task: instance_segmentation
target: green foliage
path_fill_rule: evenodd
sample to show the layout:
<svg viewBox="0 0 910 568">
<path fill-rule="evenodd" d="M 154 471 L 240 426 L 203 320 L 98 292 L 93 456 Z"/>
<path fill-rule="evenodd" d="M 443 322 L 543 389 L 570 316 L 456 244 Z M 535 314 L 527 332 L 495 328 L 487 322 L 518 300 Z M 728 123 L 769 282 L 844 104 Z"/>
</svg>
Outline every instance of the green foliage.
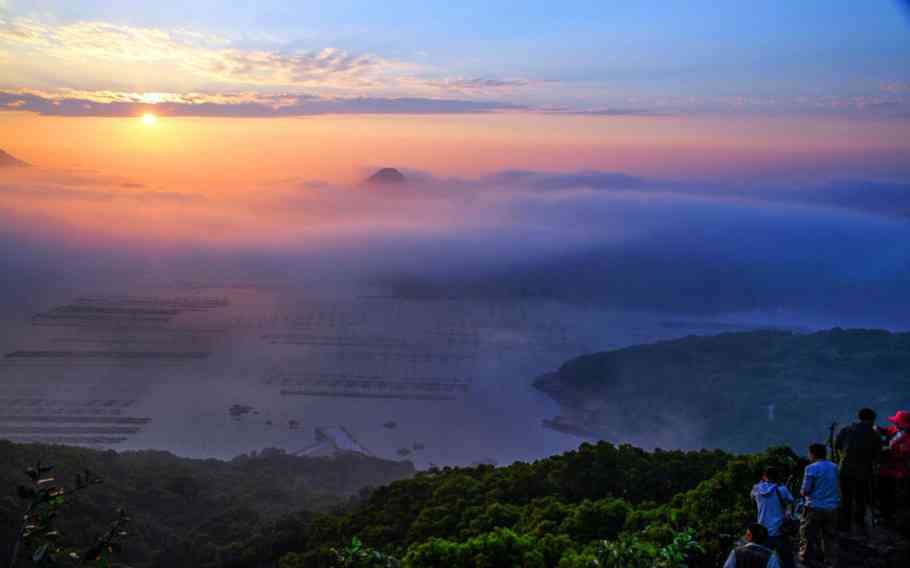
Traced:
<svg viewBox="0 0 910 568">
<path fill-rule="evenodd" d="M 570 552 L 560 562 L 558 568 L 688 568 L 692 556 L 705 552 L 700 544 L 695 540 L 694 531 L 689 530 L 675 534 L 669 544 L 662 546 L 653 543 L 637 535 L 624 535 L 617 541 L 602 541 L 592 546 L 587 547 L 580 553 Z"/>
<path fill-rule="evenodd" d="M 358 537 L 353 537 L 349 545 L 341 550 L 333 549 L 332 551 L 335 557 L 335 565 L 339 568 L 396 568 L 400 566 L 400 562 L 395 558 L 385 554 L 375 549 L 364 546 Z"/>
<path fill-rule="evenodd" d="M 408 568 L 493 568 L 507 566 L 520 566 L 526 568 L 544 568 L 547 564 L 539 539 L 529 535 L 517 534 L 510 529 L 498 528 L 491 532 L 474 537 L 463 543 L 458 543 L 436 538 L 410 548 L 404 559 L 404 566 Z"/>
<path fill-rule="evenodd" d="M 55 522 L 65 505 L 70 504 L 75 493 L 94 485 L 102 484 L 102 479 L 89 470 L 76 474 L 74 484 L 69 488 L 55 483 L 55 478 L 45 477 L 54 470 L 54 465 L 45 465 L 39 460 L 34 466 L 26 468 L 25 473 L 32 485 L 17 485 L 17 495 L 27 503 L 22 519 L 22 525 L 13 544 L 9 566 L 15 568 L 24 562 L 36 567 L 73 566 L 92 566 L 103 568 L 109 567 L 109 555 L 119 548 L 119 540 L 127 534 L 122 528 L 129 519 L 123 510 L 119 510 L 119 516 L 110 528 L 84 553 L 80 554 L 73 548 L 64 546 L 61 542 L 64 535 L 55 527 Z"/>
<path fill-rule="evenodd" d="M 368 491 L 344 505 L 321 511 L 302 511 L 270 518 L 248 506 L 229 506 L 211 496 L 213 480 L 202 475 L 210 462 L 200 462 L 198 470 L 171 469 L 150 460 L 150 471 L 119 478 L 119 483 L 149 482 L 144 502 L 152 513 L 143 520 L 143 527 L 188 527 L 180 537 L 172 532 L 157 554 L 130 556 L 129 565 L 145 568 L 154 566 L 248 568 L 275 563 L 281 568 L 472 566 L 504 566 L 573 568 L 635 566 L 666 568 L 721 565 L 732 544 L 756 513 L 748 493 L 766 465 L 775 465 L 787 475 L 798 472 L 802 464 L 788 448 L 773 448 L 762 454 L 735 456 L 717 451 L 681 452 L 649 451 L 603 443 L 582 445 L 578 450 L 530 463 L 519 462 L 509 466 L 436 469 Z M 224 462 L 210 461 L 212 472 L 224 467 Z M 252 486 L 247 490 L 267 494 L 271 489 Z M 296 463 L 276 455 L 286 467 Z M 152 472 L 164 476 L 166 481 L 152 479 Z M 107 459 L 119 461 L 122 457 L 110 454 Z M 275 510 L 272 503 L 260 511 Z M 249 467 L 244 461 L 232 466 Z"/>
<path fill-rule="evenodd" d="M 399 558 L 405 567 L 557 566 L 561 568 L 616 567 L 676 568 L 719 565 L 756 511 L 749 492 L 766 465 L 774 465 L 787 475 L 799 472 L 801 464 L 789 448 L 773 448 L 764 454 L 737 456 L 716 452 L 646 452 L 632 447 L 584 443 L 578 450 L 529 464 L 517 463 L 506 467 L 450 468 L 424 473 L 379 489 L 355 507 L 299 529 L 297 540 L 300 567 L 336 566 L 319 553 L 357 535 L 367 544 Z M 332 530 L 316 528 L 320 523 Z"/>
<path fill-rule="evenodd" d="M 434 537 L 464 541 L 502 527 L 540 536 L 547 534 L 564 534 L 581 543 L 617 535 L 634 509 L 651 502 L 668 502 L 679 493 L 693 488 L 728 463 L 732 456 L 719 451 L 646 451 L 627 445 L 616 446 L 603 442 L 596 444 L 582 444 L 578 450 L 531 463 L 518 462 L 507 467 L 446 468 L 418 474 L 415 478 L 395 482 L 376 490 L 351 512 L 338 518 L 342 538 L 357 535 L 369 544 L 399 551 Z M 337 535 L 329 545 L 338 545 Z M 310 532 L 306 536 L 309 541 L 314 535 Z"/>
<path fill-rule="evenodd" d="M 586 500 L 577 505 L 561 524 L 559 532 L 566 534 L 575 542 L 585 543 L 599 539 L 608 539 L 616 537 L 622 530 L 631 509 L 629 505 L 621 499 L 608 498 L 596 501 Z"/>
<path fill-rule="evenodd" d="M 111 512 L 121 505 L 131 513 L 130 534 L 117 558 L 132 567 L 205 568 L 251 563 L 257 558 L 298 550 L 300 529 L 318 517 L 325 530 L 318 538 L 329 548 L 339 543 L 336 518 L 326 520 L 314 513 L 343 505 L 365 487 L 385 484 L 414 474 L 412 464 L 346 455 L 331 459 L 295 457 L 276 450 L 264 450 L 253 456 L 242 456 L 229 461 L 186 459 L 161 451 L 115 452 L 72 447 L 0 442 L 0 486 L 14 489 L 0 493 L 0 567 L 10 558 L 25 506 L 15 493 L 22 471 L 39 460 L 53 461 L 61 472 L 91 470 L 106 482 L 78 494 L 75 505 L 56 517 L 54 528 L 66 537 L 66 541 L 82 551 L 95 544 L 98 536 L 110 528 Z"/>
<path fill-rule="evenodd" d="M 546 535 L 540 538 L 527 534 L 519 534 L 509 529 L 500 528 L 461 543 L 453 542 L 443 539 L 431 539 L 424 543 L 411 546 L 402 564 L 407 568 L 491 568 L 503 566 L 518 566 L 525 568 L 557 566 L 565 568 L 687 568 L 692 556 L 704 552 L 691 530 L 675 534 L 670 543 L 662 546 L 635 535 L 624 535 L 616 541 L 604 540 L 580 549 L 573 549 L 574 543 L 566 536 Z"/>
</svg>

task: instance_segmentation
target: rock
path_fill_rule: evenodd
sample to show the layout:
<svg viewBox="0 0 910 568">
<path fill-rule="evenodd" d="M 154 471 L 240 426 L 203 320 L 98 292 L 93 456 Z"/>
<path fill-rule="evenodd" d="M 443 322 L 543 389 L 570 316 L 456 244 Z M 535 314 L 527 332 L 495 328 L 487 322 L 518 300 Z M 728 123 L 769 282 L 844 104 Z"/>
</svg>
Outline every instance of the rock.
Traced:
<svg viewBox="0 0 910 568">
<path fill-rule="evenodd" d="M 366 183 L 376 185 L 388 185 L 401 184 L 406 182 L 406 179 L 401 172 L 394 168 L 382 168 L 370 176 L 366 181 Z"/>
</svg>

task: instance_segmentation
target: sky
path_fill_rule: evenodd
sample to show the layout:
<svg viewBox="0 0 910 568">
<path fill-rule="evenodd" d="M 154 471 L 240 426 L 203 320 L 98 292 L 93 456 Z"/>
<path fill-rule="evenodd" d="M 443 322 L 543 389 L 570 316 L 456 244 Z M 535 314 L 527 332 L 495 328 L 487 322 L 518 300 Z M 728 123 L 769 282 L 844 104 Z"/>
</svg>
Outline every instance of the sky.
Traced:
<svg viewBox="0 0 910 568">
<path fill-rule="evenodd" d="M 835 325 L 910 330 L 910 11 L 910 3 L 895 0 L 719 2 L 702 1 L 578 2 L 155 1 L 141 2 L 0 0 L 0 268 L 0 328 L 3 349 L 17 349 L 33 314 L 88 293 L 130 294 L 193 282 L 279 280 L 284 287 L 266 289 L 267 303 L 349 302 L 365 293 L 453 296 L 477 302 L 541 297 L 569 331 L 585 337 L 592 350 L 660 338 L 662 317 L 821 329 Z M 532 368 L 519 356 L 491 371 L 467 416 L 482 438 L 492 419 L 540 422 L 538 414 L 503 414 L 489 394 L 518 396 L 495 381 L 521 386 L 552 367 Z M 401 169 L 409 182 L 399 186 L 371 186 L 362 182 L 381 166 Z M 247 336 L 250 352 L 225 355 L 258 361 L 272 356 Z M 255 392 L 257 387 L 223 360 L 225 378 Z M 528 330 L 492 329 L 491 336 L 522 339 Z M 522 424 L 505 446 L 525 437 Z M 237 403 L 226 389 L 218 404 Z M 535 455 L 529 447 L 512 456 Z"/>
<path fill-rule="evenodd" d="M 654 214 L 676 200 L 752 215 L 769 208 L 807 207 L 806 216 L 851 213 L 901 225 L 910 211 L 910 7 L 907 2 L 762 2 L 752 5 L 706 2 L 526 2 L 515 3 L 353 2 L 96 2 L 3 0 L 0 4 L 0 149 L 32 166 L 0 170 L 0 205 L 11 226 L 43 239 L 48 228 L 72 233 L 67 242 L 96 243 L 113 238 L 136 242 L 308 250 L 325 240 L 420 234 L 432 239 L 461 239 L 479 228 L 510 240 L 534 230 L 586 234 L 578 240 L 554 234 L 552 250 L 600 241 L 599 227 L 566 220 L 591 193 L 608 202 L 634 194 L 653 203 Z M 360 182 L 384 165 L 402 169 L 413 184 L 373 196 Z M 552 218 L 526 214 L 527 200 L 551 199 Z M 657 228 L 640 209 L 641 225 Z"/>
<path fill-rule="evenodd" d="M 737 3 L 691 2 L 565 2 L 555 9 L 550 2 L 490 3 L 388 2 L 134 2 L 128 3 L 6 0 L 0 3 L 0 126 L 4 149 L 27 161 L 54 167 L 96 167 L 187 178 L 208 148 L 218 147 L 207 174 L 223 169 L 227 178 L 256 178 L 277 168 L 350 180 L 378 162 L 448 174 L 476 175 L 513 167 L 553 170 L 608 169 L 663 175 L 837 174 L 840 168 L 891 179 L 907 174 L 910 112 L 910 9 L 906 2 L 761 2 L 746 9 Z M 249 129 L 250 144 L 221 148 L 221 134 Z M 132 128 L 132 120 L 148 112 L 160 117 L 155 130 Z M 318 138 L 321 152 L 314 158 L 306 142 Z M 234 124 L 227 118 L 271 119 Z M 243 146 L 270 150 L 250 155 Z M 250 165 L 238 173 L 237 160 Z"/>
<path fill-rule="evenodd" d="M 548 2 L 497 3 L 371 2 L 68 2 L 7 0 L 0 3 L 0 128 L 5 150 L 39 166 L 99 168 L 169 180 L 192 178 L 201 161 L 209 180 L 214 173 L 227 179 L 260 179 L 264 171 L 351 181 L 374 164 L 387 163 L 450 175 L 477 175 L 515 167 L 550 170 L 607 169 L 662 176 L 855 175 L 895 178 L 907 175 L 910 111 L 910 7 L 904 2 L 764 2 L 748 7 L 708 2 L 566 2 L 556 9 Z M 135 118 L 149 112 L 160 118 L 155 127 L 135 128 Z M 229 143 L 236 131 L 249 131 L 250 144 Z M 321 151 L 315 156 L 307 144 L 316 138 Z"/>
</svg>

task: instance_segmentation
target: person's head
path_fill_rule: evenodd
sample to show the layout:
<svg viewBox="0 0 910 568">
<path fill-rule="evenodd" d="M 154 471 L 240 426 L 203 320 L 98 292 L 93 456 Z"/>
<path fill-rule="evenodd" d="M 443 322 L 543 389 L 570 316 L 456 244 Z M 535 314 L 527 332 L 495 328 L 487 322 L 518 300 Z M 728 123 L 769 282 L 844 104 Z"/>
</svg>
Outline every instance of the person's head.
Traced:
<svg viewBox="0 0 910 568">
<path fill-rule="evenodd" d="M 894 424 L 898 429 L 905 430 L 910 430 L 910 411 L 901 410 L 897 412 L 894 416 L 888 418 L 888 421 Z"/>
<path fill-rule="evenodd" d="M 764 469 L 762 479 L 769 482 L 777 484 L 780 483 L 780 472 L 777 467 L 772 466 L 768 466 Z"/>
<path fill-rule="evenodd" d="M 814 443 L 809 446 L 809 456 L 813 461 L 817 461 L 827 459 L 827 448 L 824 444 L 818 443 Z"/>
<path fill-rule="evenodd" d="M 765 526 L 759 523 L 751 523 L 748 527 L 745 536 L 746 540 L 755 544 L 764 545 L 768 538 L 768 532 Z"/>
<path fill-rule="evenodd" d="M 875 422 L 877 415 L 875 411 L 870 408 L 864 408 L 858 411 L 858 419 L 863 422 Z"/>
</svg>

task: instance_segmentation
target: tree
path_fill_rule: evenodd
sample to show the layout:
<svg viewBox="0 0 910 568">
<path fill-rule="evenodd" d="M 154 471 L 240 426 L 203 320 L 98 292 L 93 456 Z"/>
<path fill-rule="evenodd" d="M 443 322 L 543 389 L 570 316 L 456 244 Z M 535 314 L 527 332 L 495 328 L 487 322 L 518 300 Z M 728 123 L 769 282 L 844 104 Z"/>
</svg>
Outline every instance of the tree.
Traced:
<svg viewBox="0 0 910 568">
<path fill-rule="evenodd" d="M 9 567 L 15 568 L 24 561 L 29 561 L 33 566 L 48 567 L 65 565 L 106 567 L 109 563 L 107 557 L 119 547 L 119 539 L 128 534 L 122 530 L 129 518 L 122 509 L 118 511 L 118 517 L 104 534 L 82 554 L 61 544 L 62 533 L 53 526 L 56 517 L 72 495 L 89 487 L 104 482 L 101 478 L 88 469 L 76 474 L 73 485 L 69 488 L 55 484 L 55 478 L 46 476 L 54 470 L 54 465 L 46 465 L 38 461 L 35 466 L 27 468 L 25 473 L 32 483 L 17 486 L 17 495 L 28 503 L 22 518 L 22 524 L 13 547 Z"/>
</svg>

